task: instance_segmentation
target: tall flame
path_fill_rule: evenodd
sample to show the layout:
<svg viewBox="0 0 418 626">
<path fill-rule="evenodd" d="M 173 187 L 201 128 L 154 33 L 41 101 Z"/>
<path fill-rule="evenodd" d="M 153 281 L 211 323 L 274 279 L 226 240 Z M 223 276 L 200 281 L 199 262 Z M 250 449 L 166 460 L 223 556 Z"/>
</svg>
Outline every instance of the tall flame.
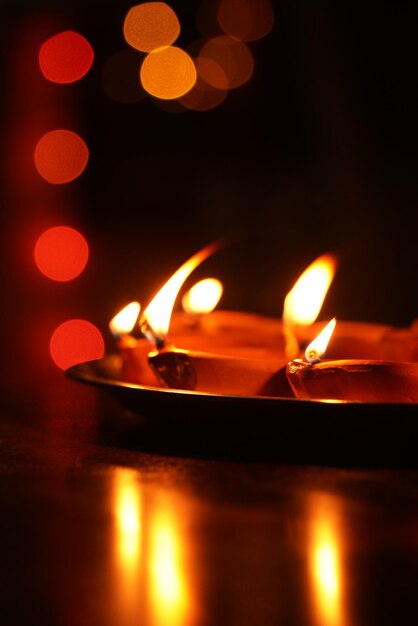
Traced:
<svg viewBox="0 0 418 626">
<path fill-rule="evenodd" d="M 122 335 L 129 334 L 133 329 L 136 323 L 141 308 L 139 302 L 131 302 L 115 315 L 109 323 L 109 327 L 114 337 L 118 337 Z"/>
<path fill-rule="evenodd" d="M 286 297 L 284 303 L 283 318 L 286 325 L 310 325 L 316 320 L 333 279 L 337 268 L 337 260 L 332 254 L 324 254 L 316 259 L 302 274 Z"/>
<path fill-rule="evenodd" d="M 221 244 L 215 243 L 206 247 L 195 254 L 176 271 L 155 296 L 148 305 L 143 314 L 140 324 L 145 334 L 153 341 L 163 343 L 168 332 L 173 308 L 179 291 L 186 280 L 195 268 L 218 249 Z"/>
<path fill-rule="evenodd" d="M 333 318 L 317 336 L 307 347 L 305 351 L 305 356 L 308 362 L 314 363 L 319 360 L 322 355 L 326 352 L 327 347 L 332 335 L 336 325 L 336 318 Z"/>
<path fill-rule="evenodd" d="M 206 278 L 193 285 L 189 291 L 182 297 L 182 306 L 186 313 L 193 314 L 199 314 L 210 313 L 217 305 L 223 293 L 223 285 L 218 279 L 212 278 Z"/>
</svg>

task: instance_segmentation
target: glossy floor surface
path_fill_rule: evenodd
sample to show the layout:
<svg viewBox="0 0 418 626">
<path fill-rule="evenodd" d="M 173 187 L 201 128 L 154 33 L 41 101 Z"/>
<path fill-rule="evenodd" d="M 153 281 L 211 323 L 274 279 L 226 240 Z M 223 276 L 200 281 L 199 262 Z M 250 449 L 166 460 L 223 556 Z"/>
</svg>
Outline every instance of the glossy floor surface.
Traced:
<svg viewBox="0 0 418 626">
<path fill-rule="evenodd" d="M 335 626 L 406 625 L 418 623 L 416 592 L 418 584 L 418 473 L 410 469 L 353 469 L 257 462 L 237 459 L 193 459 L 141 450 L 137 442 L 129 449 L 118 428 L 108 426 L 127 419 L 126 410 L 100 391 L 68 380 L 57 380 L 43 392 L 21 394 L 20 390 L 3 391 L 0 424 L 1 571 L 0 612 L 3 624 L 41 624 L 45 626 L 237 626 Z"/>
</svg>

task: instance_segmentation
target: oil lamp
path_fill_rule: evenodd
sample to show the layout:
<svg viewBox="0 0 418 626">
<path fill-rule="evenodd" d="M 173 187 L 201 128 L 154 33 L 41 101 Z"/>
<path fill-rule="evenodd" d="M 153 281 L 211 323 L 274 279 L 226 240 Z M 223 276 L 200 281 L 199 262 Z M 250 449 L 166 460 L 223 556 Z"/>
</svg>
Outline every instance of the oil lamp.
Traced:
<svg viewBox="0 0 418 626">
<path fill-rule="evenodd" d="M 418 401 L 418 363 L 364 359 L 345 359 L 321 361 L 320 357 L 324 354 L 336 324 L 335 318 L 324 329 L 312 343 L 306 348 L 305 355 L 306 360 L 298 359 L 289 362 L 286 368 L 287 378 L 296 397 L 304 399 L 322 399 L 344 401 L 409 403 Z"/>
</svg>

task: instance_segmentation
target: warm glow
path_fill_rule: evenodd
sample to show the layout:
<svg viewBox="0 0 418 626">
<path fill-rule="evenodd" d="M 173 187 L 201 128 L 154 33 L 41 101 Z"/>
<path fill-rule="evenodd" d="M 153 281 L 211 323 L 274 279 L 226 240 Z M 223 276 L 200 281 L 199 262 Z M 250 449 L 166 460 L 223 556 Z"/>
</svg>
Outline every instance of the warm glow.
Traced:
<svg viewBox="0 0 418 626">
<path fill-rule="evenodd" d="M 133 329 L 136 323 L 141 308 L 139 303 L 134 301 L 127 305 L 116 315 L 112 319 L 109 324 L 109 327 L 114 337 L 118 337 L 122 335 L 129 334 Z"/>
<path fill-rule="evenodd" d="M 219 244 L 213 244 L 206 247 L 194 255 L 177 270 L 151 301 L 144 312 L 141 322 L 148 323 L 154 334 L 159 340 L 164 341 L 167 335 L 169 328 L 172 311 L 179 291 L 187 278 L 201 263 L 218 249 Z"/>
<path fill-rule="evenodd" d="M 208 278 L 202 280 L 197 283 L 183 296 L 182 303 L 183 309 L 190 314 L 201 314 L 208 313 L 215 309 L 223 293 L 223 285 L 219 280 L 212 278 Z"/>
<path fill-rule="evenodd" d="M 342 590 L 341 537 L 338 517 L 334 502 L 326 496 L 319 495 L 314 498 L 314 505 L 312 513 L 311 538 L 311 555 L 310 559 L 314 601 L 317 617 L 316 622 L 322 626 L 343 626 L 344 622 L 342 606 Z"/>
<path fill-rule="evenodd" d="M 94 57 L 94 53 L 90 44 L 83 36 L 76 32 L 68 30 L 55 35 L 43 43 L 39 51 L 39 65 L 42 73 L 46 79 L 56 83 L 64 84 L 74 82 L 82 78 L 89 70 L 93 62 Z"/>
<path fill-rule="evenodd" d="M 208 58 L 198 56 L 195 60 L 197 75 L 197 79 L 193 88 L 186 94 L 179 99 L 180 103 L 187 108 L 197 111 L 206 111 L 214 108 L 221 104 L 225 99 L 228 93 L 228 82 L 225 73 L 218 63 Z"/>
<path fill-rule="evenodd" d="M 199 54 L 199 58 L 204 58 L 209 59 L 220 67 L 227 80 L 227 85 L 229 89 L 239 87 L 248 81 L 254 70 L 254 60 L 251 52 L 248 46 L 244 43 L 233 37 L 225 36 L 219 36 L 209 39 L 202 47 Z M 212 72 L 206 74 L 204 80 L 216 88 L 222 88 L 222 84 L 220 84 L 220 74 Z M 225 79 L 221 78 L 222 82 Z"/>
<path fill-rule="evenodd" d="M 54 362 L 59 368 L 64 370 L 76 364 L 96 359 L 102 358 L 104 354 L 104 341 L 100 332 L 94 325 L 87 321 L 79 319 L 73 319 L 65 322 L 58 326 L 53 333 L 50 340 L 50 351 L 51 357 Z"/>
<path fill-rule="evenodd" d="M 180 33 L 180 25 L 176 14 L 165 2 L 145 2 L 131 8 L 128 12 L 125 19 L 123 30 L 126 42 L 134 48 L 143 52 L 149 52 L 158 48 L 171 45 L 177 38 Z"/>
<path fill-rule="evenodd" d="M 34 162 L 39 174 L 48 182 L 54 184 L 61 184 L 69 182 L 78 177 L 84 170 L 87 164 L 89 156 L 89 151 L 83 139 L 76 133 L 62 129 L 48 132 L 39 140 L 36 146 L 34 154 Z"/>
<path fill-rule="evenodd" d="M 322 355 L 326 352 L 327 347 L 332 335 L 336 325 L 336 318 L 333 318 L 319 334 L 307 347 L 305 351 L 305 356 L 308 362 L 314 362 L 319 360 Z"/>
<path fill-rule="evenodd" d="M 89 253 L 88 245 L 84 237 L 76 230 L 72 228 L 64 226 L 58 226 L 46 230 L 37 240 L 34 250 L 34 257 L 37 267 L 44 275 L 53 280 L 60 281 L 68 281 L 77 277 L 83 270 L 87 264 Z"/>
<path fill-rule="evenodd" d="M 274 15 L 272 7 L 269 0 L 221 0 L 218 11 L 218 21 L 221 28 L 226 34 L 237 38 L 244 41 L 254 41 L 260 39 L 269 33 L 272 29 L 274 22 Z"/>
<path fill-rule="evenodd" d="M 191 90 L 196 82 L 197 76 L 196 68 L 192 59 L 186 51 L 174 46 L 157 49 L 146 56 L 142 64 L 140 71 L 140 77 L 143 88 L 150 94 L 155 97 L 165 100 L 169 100 L 179 98 Z"/>
<path fill-rule="evenodd" d="M 116 546 L 118 559 L 124 568 L 130 568 L 137 563 L 140 554 L 141 538 L 141 506 L 138 487 L 136 480 L 136 474 L 133 470 L 118 468 L 115 474 L 114 509 L 116 525 Z"/>
<path fill-rule="evenodd" d="M 316 259 L 302 274 L 285 298 L 283 316 L 284 322 L 289 325 L 309 325 L 313 323 L 318 316 L 327 293 L 336 272 L 337 264 L 335 257 L 329 254 L 325 254 Z"/>
<path fill-rule="evenodd" d="M 228 80 L 224 71 L 218 63 L 212 59 L 199 55 L 196 60 L 196 66 L 198 74 L 204 82 L 213 87 L 220 90 L 228 90 Z"/>
<path fill-rule="evenodd" d="M 181 539 L 173 513 L 170 509 L 160 508 L 152 519 L 151 532 L 150 575 L 153 610 L 155 614 L 156 623 L 168 626 L 180 625 L 186 623 L 184 620 L 188 613 L 188 596 L 185 584 L 182 563 L 182 550 Z"/>
</svg>

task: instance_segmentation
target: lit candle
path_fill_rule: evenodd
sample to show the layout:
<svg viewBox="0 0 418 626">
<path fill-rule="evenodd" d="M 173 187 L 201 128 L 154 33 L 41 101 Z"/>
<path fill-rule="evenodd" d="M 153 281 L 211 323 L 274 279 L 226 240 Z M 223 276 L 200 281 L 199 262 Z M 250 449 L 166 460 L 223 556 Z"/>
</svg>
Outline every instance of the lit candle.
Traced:
<svg viewBox="0 0 418 626">
<path fill-rule="evenodd" d="M 418 363 L 412 363 L 363 359 L 353 359 L 320 361 L 320 358 L 325 352 L 335 326 L 334 318 L 307 348 L 305 352 L 306 361 L 299 359 L 292 361 L 287 365 L 286 372 L 289 383 L 297 398 L 308 399 L 324 399 L 344 401 L 409 403 L 418 401 Z"/>
</svg>

